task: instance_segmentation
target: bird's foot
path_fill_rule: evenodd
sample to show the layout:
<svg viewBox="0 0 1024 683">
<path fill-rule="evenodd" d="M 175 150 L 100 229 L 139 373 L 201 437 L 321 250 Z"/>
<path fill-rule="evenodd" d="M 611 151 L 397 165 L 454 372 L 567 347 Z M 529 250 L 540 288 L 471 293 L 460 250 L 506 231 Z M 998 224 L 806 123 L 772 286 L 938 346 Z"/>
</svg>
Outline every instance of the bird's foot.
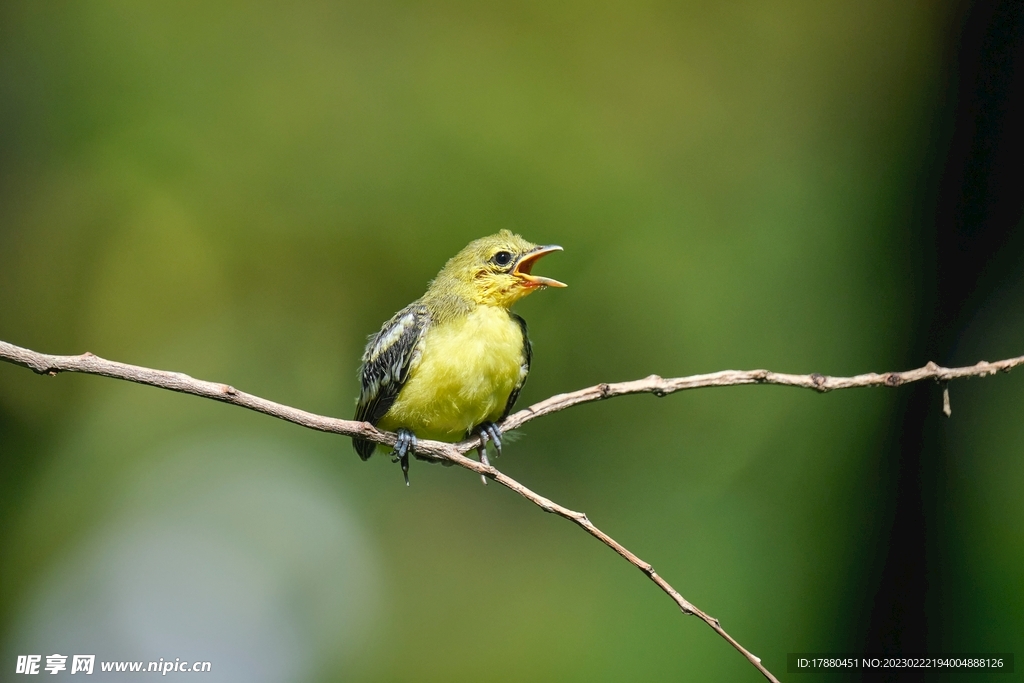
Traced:
<svg viewBox="0 0 1024 683">
<path fill-rule="evenodd" d="M 486 444 L 489 439 L 495 446 L 496 456 L 500 456 L 502 449 L 501 434 L 500 430 L 495 423 L 489 421 L 483 423 L 477 427 L 477 432 L 481 440 L 481 446 L 476 449 L 479 455 L 480 462 L 489 467 L 490 463 L 487 454 Z M 487 485 L 487 477 L 481 474 L 481 479 L 484 485 Z"/>
<path fill-rule="evenodd" d="M 479 425 L 476 430 L 481 439 L 481 445 L 485 452 L 488 439 L 492 442 L 496 452 L 496 456 L 502 455 L 502 438 L 501 431 L 495 423 L 488 421 Z"/>
<path fill-rule="evenodd" d="M 397 432 L 398 437 L 391 453 L 392 462 L 400 462 L 406 485 L 409 486 L 409 454 L 415 452 L 417 440 L 414 434 L 410 431 L 401 427 Z"/>
<path fill-rule="evenodd" d="M 480 462 L 485 465 L 489 467 L 490 463 L 486 451 L 486 447 L 487 446 L 483 445 L 479 447 L 478 446 L 477 450 L 479 457 Z M 486 475 L 480 474 L 482 483 L 486 486 L 488 482 Z"/>
</svg>

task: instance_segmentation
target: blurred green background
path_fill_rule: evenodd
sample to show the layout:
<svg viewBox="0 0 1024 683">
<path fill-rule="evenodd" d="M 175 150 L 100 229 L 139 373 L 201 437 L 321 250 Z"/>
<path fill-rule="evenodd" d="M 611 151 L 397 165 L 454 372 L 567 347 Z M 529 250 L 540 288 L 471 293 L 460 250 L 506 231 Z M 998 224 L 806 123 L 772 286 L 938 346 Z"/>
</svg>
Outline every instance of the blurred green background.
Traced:
<svg viewBox="0 0 1024 683">
<path fill-rule="evenodd" d="M 260 3 L 4 2 L 0 20 L 0 339 L 47 353 L 81 353 L 189 373 L 311 411 L 350 418 L 357 392 L 356 367 L 366 336 L 421 292 L 446 259 L 472 239 L 505 228 L 566 248 L 538 270 L 571 284 L 520 303 L 534 342 L 534 369 L 519 405 L 599 382 L 759 367 L 840 375 L 914 367 L 930 359 L 913 353 L 923 268 L 915 228 L 947 92 L 950 45 L 962 15 L 953 4 L 785 0 L 767 3 Z M 758 680 L 757 672 L 701 622 L 684 616 L 638 572 L 581 531 L 467 472 L 413 462 L 410 489 L 385 457 L 361 463 L 348 441 L 207 401 L 91 376 L 45 378 L 0 364 L 0 678 L 6 680 L 18 653 L 95 653 L 99 660 L 200 659 L 213 661 L 212 681 Z M 773 387 L 745 387 L 586 405 L 531 423 L 496 465 L 535 490 L 580 511 L 635 552 L 783 677 L 787 652 L 855 651 L 863 645 L 892 509 L 888 448 L 899 392 L 870 390 L 824 395 Z M 952 568 L 933 584 L 952 608 L 936 648 L 1024 652 L 1020 478 L 1022 377 L 1010 375 L 954 387 L 951 432 L 960 465 L 944 492 L 958 534 L 936 551 Z M 964 362 L 1021 354 L 1020 319 L 995 314 L 975 320 Z"/>
</svg>

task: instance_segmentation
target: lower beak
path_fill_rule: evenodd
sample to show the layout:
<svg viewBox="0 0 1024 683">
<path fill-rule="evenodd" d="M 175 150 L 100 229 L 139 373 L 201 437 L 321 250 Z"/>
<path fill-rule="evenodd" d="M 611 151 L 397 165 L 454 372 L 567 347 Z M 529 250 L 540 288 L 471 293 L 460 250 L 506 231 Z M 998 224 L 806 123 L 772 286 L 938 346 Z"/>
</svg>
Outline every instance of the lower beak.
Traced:
<svg viewBox="0 0 1024 683">
<path fill-rule="evenodd" d="M 546 255 L 558 251 L 562 251 L 562 247 L 557 245 L 550 245 L 537 248 L 520 258 L 513 270 L 513 274 L 521 278 L 529 286 L 538 287 L 542 286 L 559 287 L 567 287 L 566 284 L 554 279 L 532 275 L 531 270 L 537 260 Z"/>
</svg>

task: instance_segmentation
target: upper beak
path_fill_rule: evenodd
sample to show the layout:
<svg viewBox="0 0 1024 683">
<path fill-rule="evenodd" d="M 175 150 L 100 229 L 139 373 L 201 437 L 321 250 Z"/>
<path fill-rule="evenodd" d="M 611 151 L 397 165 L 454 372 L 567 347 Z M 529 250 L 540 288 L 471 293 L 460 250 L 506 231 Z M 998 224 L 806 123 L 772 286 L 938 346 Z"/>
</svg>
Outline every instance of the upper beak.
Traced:
<svg viewBox="0 0 1024 683">
<path fill-rule="evenodd" d="M 568 287 L 565 283 L 549 278 L 531 275 L 531 270 L 537 260 L 550 253 L 563 250 L 561 246 L 555 245 L 540 246 L 521 257 L 514 267 L 512 273 L 523 279 L 528 285 L 537 287 L 541 286 L 562 287 Z"/>
</svg>

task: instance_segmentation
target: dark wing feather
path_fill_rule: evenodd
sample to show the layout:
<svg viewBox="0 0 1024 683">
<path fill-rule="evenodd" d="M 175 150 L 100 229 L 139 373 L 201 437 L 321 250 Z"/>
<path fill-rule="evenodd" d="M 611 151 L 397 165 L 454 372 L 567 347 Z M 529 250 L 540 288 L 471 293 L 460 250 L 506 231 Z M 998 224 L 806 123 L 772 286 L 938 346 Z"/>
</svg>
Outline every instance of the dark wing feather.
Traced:
<svg viewBox="0 0 1024 683">
<path fill-rule="evenodd" d="M 522 331 L 523 343 L 523 361 L 521 367 L 520 380 L 510 394 L 504 411 L 501 417 L 502 420 L 510 414 L 519 395 L 526 382 L 529 373 L 532 356 L 532 347 L 528 336 L 527 325 L 525 320 L 517 314 L 510 313 L 511 317 L 518 323 Z"/>
<path fill-rule="evenodd" d="M 421 342 L 430 322 L 430 313 L 423 304 L 414 303 L 400 311 L 382 326 L 381 330 L 370 338 L 363 355 L 359 374 L 361 389 L 354 419 L 376 425 L 391 407 L 408 377 L 410 367 L 419 355 Z M 375 442 L 353 439 L 354 448 L 364 461 L 371 456 L 376 446 Z"/>
</svg>

